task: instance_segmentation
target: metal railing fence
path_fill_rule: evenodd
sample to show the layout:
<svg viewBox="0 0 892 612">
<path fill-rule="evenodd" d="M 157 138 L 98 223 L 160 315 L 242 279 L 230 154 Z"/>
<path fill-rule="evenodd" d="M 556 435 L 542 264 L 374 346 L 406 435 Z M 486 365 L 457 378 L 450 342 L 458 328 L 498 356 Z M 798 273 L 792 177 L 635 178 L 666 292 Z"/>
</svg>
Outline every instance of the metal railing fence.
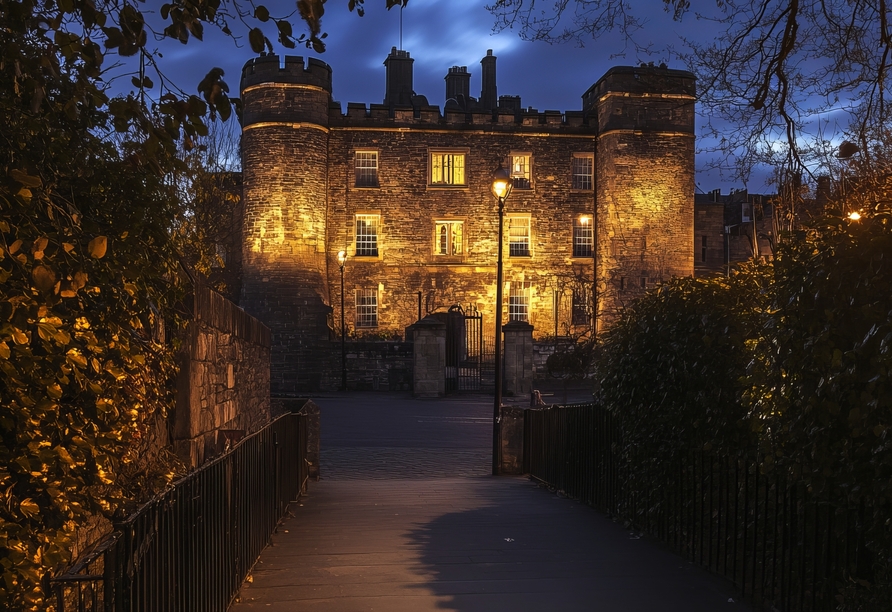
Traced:
<svg viewBox="0 0 892 612">
<path fill-rule="evenodd" d="M 53 580 L 58 612 L 220 612 L 227 609 L 292 501 L 304 491 L 308 477 L 307 452 L 307 417 L 301 414 L 285 414 L 241 441 L 230 451 L 176 482 L 170 489 L 152 499 L 124 521 L 115 524 L 114 532 L 63 574 Z"/>
<path fill-rule="evenodd" d="M 765 609 L 781 612 L 820 612 L 834 610 L 858 597 L 859 585 L 876 583 L 874 558 L 865 546 L 865 508 L 852 508 L 821 497 L 778 470 L 764 471 L 762 457 L 751 449 L 683 453 L 667 466 L 648 456 L 647 449 L 625 446 L 618 421 L 609 411 L 592 403 L 525 410 L 524 465 L 530 477 L 612 516 L 630 526 L 664 542 L 682 556 L 732 580 L 742 595 Z M 862 602 L 847 609 L 890 609 L 878 601 L 875 608 Z"/>
</svg>

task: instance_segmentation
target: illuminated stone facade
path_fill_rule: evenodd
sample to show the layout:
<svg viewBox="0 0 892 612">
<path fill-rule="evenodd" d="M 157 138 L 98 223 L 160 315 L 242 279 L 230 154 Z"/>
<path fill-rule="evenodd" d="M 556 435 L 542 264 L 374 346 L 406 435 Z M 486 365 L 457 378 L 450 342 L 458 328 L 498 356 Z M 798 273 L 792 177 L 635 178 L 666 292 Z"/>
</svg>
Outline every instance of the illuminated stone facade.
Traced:
<svg viewBox="0 0 892 612">
<path fill-rule="evenodd" d="M 562 112 L 521 109 L 519 96 L 496 96 L 494 55 L 484 57 L 481 98 L 469 96 L 470 75 L 464 67 L 452 67 L 446 77 L 447 101 L 442 111 L 412 91 L 411 57 L 395 48 L 387 59 L 386 104 L 347 104 L 346 115 L 331 95 L 331 68 L 317 59 L 258 57 L 244 67 L 241 86 L 244 105 L 242 146 L 245 207 L 241 306 L 272 327 L 272 383 L 274 392 L 295 392 L 316 386 L 328 365 L 318 349 L 340 332 L 341 276 L 336 253 L 346 251 L 344 311 L 348 333 L 361 337 L 394 337 L 417 320 L 419 299 L 423 315 L 457 305 L 483 313 L 487 338 L 493 338 L 498 219 L 496 199 L 489 190 L 493 173 L 500 163 L 513 170 L 515 186 L 505 206 L 503 320 L 524 319 L 534 326 L 536 337 L 581 334 L 597 321 L 607 321 L 618 305 L 658 280 L 693 273 L 694 75 L 665 67 L 613 68 L 583 95 L 583 110 Z"/>
</svg>

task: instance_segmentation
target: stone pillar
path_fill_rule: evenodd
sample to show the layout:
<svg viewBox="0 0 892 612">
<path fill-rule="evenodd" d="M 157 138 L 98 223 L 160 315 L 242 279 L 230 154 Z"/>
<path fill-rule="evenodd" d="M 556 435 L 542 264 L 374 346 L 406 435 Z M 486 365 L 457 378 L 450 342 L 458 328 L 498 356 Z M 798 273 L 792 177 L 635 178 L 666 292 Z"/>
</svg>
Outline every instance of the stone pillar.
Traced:
<svg viewBox="0 0 892 612">
<path fill-rule="evenodd" d="M 533 341 L 532 336 L 533 326 L 525 322 L 519 321 L 512 321 L 503 326 L 504 338 L 504 394 L 508 396 L 518 396 L 529 395 L 532 388 L 533 368 Z"/>
<path fill-rule="evenodd" d="M 413 333 L 414 337 L 413 358 L 413 394 L 417 397 L 436 397 L 445 395 L 446 385 L 445 371 L 446 367 L 446 324 L 431 317 L 426 317 L 409 328 Z"/>
<path fill-rule="evenodd" d="M 509 406 L 502 406 L 501 413 L 500 429 L 501 433 L 501 458 L 500 473 L 504 475 L 523 475 L 524 457 L 524 418 L 525 410 L 519 407 Z"/>
</svg>

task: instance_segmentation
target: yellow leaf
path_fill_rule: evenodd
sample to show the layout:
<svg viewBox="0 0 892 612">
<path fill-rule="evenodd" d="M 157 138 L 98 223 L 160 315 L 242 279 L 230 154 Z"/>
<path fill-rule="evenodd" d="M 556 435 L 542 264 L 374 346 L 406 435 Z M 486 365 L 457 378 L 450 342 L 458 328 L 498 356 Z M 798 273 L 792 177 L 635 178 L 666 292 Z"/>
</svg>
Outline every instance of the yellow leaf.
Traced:
<svg viewBox="0 0 892 612">
<path fill-rule="evenodd" d="M 40 509 L 37 503 L 30 498 L 27 498 L 20 503 L 20 508 L 23 514 L 30 517 L 39 514 Z"/>
<path fill-rule="evenodd" d="M 75 245 L 70 243 L 63 243 L 62 246 L 66 253 L 70 253 L 75 247 Z"/>
<path fill-rule="evenodd" d="M 87 365 L 87 359 L 82 355 L 75 349 L 71 349 L 67 352 L 67 356 L 70 361 L 75 364 L 84 369 Z"/>
<path fill-rule="evenodd" d="M 77 271 L 74 276 L 74 282 L 78 290 L 85 286 L 88 279 L 87 274 L 82 271 Z"/>
<path fill-rule="evenodd" d="M 0 342 L 0 358 L 9 359 L 11 354 L 9 346 L 5 342 Z"/>
<path fill-rule="evenodd" d="M 19 191 L 18 191 L 16 195 L 27 201 L 31 199 L 32 197 L 32 193 L 30 189 L 22 187 Z"/>
<path fill-rule="evenodd" d="M 56 275 L 54 271 L 47 267 L 39 264 L 32 269 L 32 279 L 36 288 L 41 291 L 47 291 L 52 288 L 53 288 L 56 283 Z"/>
<path fill-rule="evenodd" d="M 41 339 L 48 341 L 55 335 L 56 331 L 55 327 L 47 323 L 38 323 L 38 332 Z"/>
<path fill-rule="evenodd" d="M 107 248 L 107 238 L 104 236 L 98 236 L 92 239 L 88 245 L 88 251 L 90 256 L 98 259 L 105 256 Z"/>
<path fill-rule="evenodd" d="M 16 344 L 23 345 L 29 343 L 29 338 L 27 334 L 15 328 L 12 333 L 13 335 L 13 339 Z"/>
<path fill-rule="evenodd" d="M 22 240 L 15 240 L 9 247 L 8 251 L 10 255 L 12 255 L 16 253 L 20 248 L 22 244 Z"/>
<path fill-rule="evenodd" d="M 53 385 L 48 385 L 46 389 L 49 396 L 54 399 L 58 399 L 62 397 L 63 392 L 61 387 L 58 383 L 54 383 Z"/>
<path fill-rule="evenodd" d="M 42 183 L 40 177 L 27 174 L 27 173 L 17 169 L 13 169 L 9 171 L 9 176 L 18 183 L 28 187 L 39 187 Z"/>
<path fill-rule="evenodd" d="M 32 244 L 32 253 L 42 252 L 45 250 L 49 243 L 48 239 L 45 237 L 38 237 Z"/>
</svg>

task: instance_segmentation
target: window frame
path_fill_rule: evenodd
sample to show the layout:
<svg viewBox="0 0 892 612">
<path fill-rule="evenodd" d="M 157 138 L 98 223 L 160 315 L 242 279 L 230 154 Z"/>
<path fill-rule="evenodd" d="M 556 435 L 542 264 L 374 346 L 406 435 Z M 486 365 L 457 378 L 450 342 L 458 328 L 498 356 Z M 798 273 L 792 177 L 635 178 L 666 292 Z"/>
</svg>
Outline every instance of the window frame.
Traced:
<svg viewBox="0 0 892 612">
<path fill-rule="evenodd" d="M 459 149 L 437 148 L 428 150 L 428 162 L 427 166 L 428 172 L 428 187 L 440 189 L 453 189 L 468 188 L 469 183 L 468 178 L 468 167 L 469 149 Z M 454 178 L 455 168 L 454 161 L 452 167 L 452 182 L 443 181 L 435 182 L 435 156 L 450 156 L 455 157 L 460 156 L 462 160 L 461 170 L 462 174 L 462 182 L 455 182 Z M 441 167 L 440 174 L 444 173 L 441 162 Z"/>
<path fill-rule="evenodd" d="M 356 149 L 354 152 L 354 187 L 362 189 L 380 188 L 379 177 L 379 151 L 374 149 Z M 367 154 L 374 155 L 373 180 L 369 180 L 369 184 L 361 183 L 360 178 L 360 171 L 373 169 L 371 166 L 359 166 L 360 156 Z"/>
<path fill-rule="evenodd" d="M 594 225 L 593 216 L 585 213 L 575 215 L 573 220 L 572 245 L 572 256 L 575 258 L 590 258 L 594 256 Z M 583 219 L 587 219 L 587 223 L 582 223 Z M 584 234 L 588 234 L 586 243 Z M 582 247 L 586 247 L 586 251 L 582 251 Z"/>
<path fill-rule="evenodd" d="M 371 289 L 363 288 L 356 288 L 354 291 L 354 325 L 355 329 L 372 329 L 379 327 L 378 308 L 378 288 Z M 361 303 L 361 300 L 368 300 L 373 298 L 373 303 Z M 366 311 L 362 309 L 372 309 Z"/>
<path fill-rule="evenodd" d="M 571 191 L 577 191 L 590 192 L 594 190 L 594 153 L 580 152 L 578 153 L 573 153 L 571 160 Z M 577 160 L 587 160 L 590 164 L 589 172 L 586 174 L 578 173 L 576 168 Z M 588 187 L 580 186 L 577 181 L 583 181 L 587 178 Z M 579 179 L 577 177 L 584 177 Z"/>
<path fill-rule="evenodd" d="M 528 214 L 506 214 L 508 225 L 507 229 L 508 233 L 508 254 L 509 258 L 528 258 L 532 257 L 532 229 L 531 216 Z M 511 232 L 512 226 L 515 222 L 521 220 L 525 221 L 526 229 L 526 248 L 524 253 L 515 253 L 513 238 Z"/>
<path fill-rule="evenodd" d="M 529 323 L 531 307 L 532 286 L 532 282 L 517 281 L 519 282 L 512 282 L 508 294 L 508 321 L 521 321 L 525 323 Z"/>
<path fill-rule="evenodd" d="M 590 307 L 592 299 L 592 292 L 590 287 L 581 286 L 573 288 L 572 292 L 571 313 L 571 325 L 578 327 L 587 327 L 591 325 L 591 320 Z"/>
<path fill-rule="evenodd" d="M 380 213 L 374 212 L 359 212 L 354 214 L 354 257 L 361 258 L 376 258 L 380 257 L 381 250 L 380 246 L 381 226 L 381 217 Z M 365 218 L 375 218 L 373 248 L 367 247 L 361 248 L 360 236 L 371 236 L 367 233 L 360 234 L 360 221 L 365 221 Z M 372 245 L 372 241 L 363 240 L 362 244 L 368 243 Z"/>
<path fill-rule="evenodd" d="M 707 250 L 708 235 L 701 235 L 701 256 L 700 263 L 707 263 L 708 249 Z"/>
<path fill-rule="evenodd" d="M 466 237 L 465 232 L 465 219 L 461 218 L 434 218 L 433 241 L 433 253 L 434 257 L 443 259 L 450 258 L 460 258 L 464 256 L 465 252 Z M 441 243 L 440 232 L 440 227 L 459 225 L 460 230 L 459 239 L 459 248 L 458 252 L 450 252 L 444 253 L 440 252 Z M 447 235 L 447 251 L 452 251 L 454 246 L 454 234 L 450 231 Z"/>
<path fill-rule="evenodd" d="M 525 191 L 533 189 L 532 172 L 532 153 L 525 151 L 510 151 L 507 161 L 507 166 L 511 175 L 513 185 L 512 189 Z M 520 169 L 515 165 L 515 158 L 524 158 L 519 167 Z"/>
</svg>

